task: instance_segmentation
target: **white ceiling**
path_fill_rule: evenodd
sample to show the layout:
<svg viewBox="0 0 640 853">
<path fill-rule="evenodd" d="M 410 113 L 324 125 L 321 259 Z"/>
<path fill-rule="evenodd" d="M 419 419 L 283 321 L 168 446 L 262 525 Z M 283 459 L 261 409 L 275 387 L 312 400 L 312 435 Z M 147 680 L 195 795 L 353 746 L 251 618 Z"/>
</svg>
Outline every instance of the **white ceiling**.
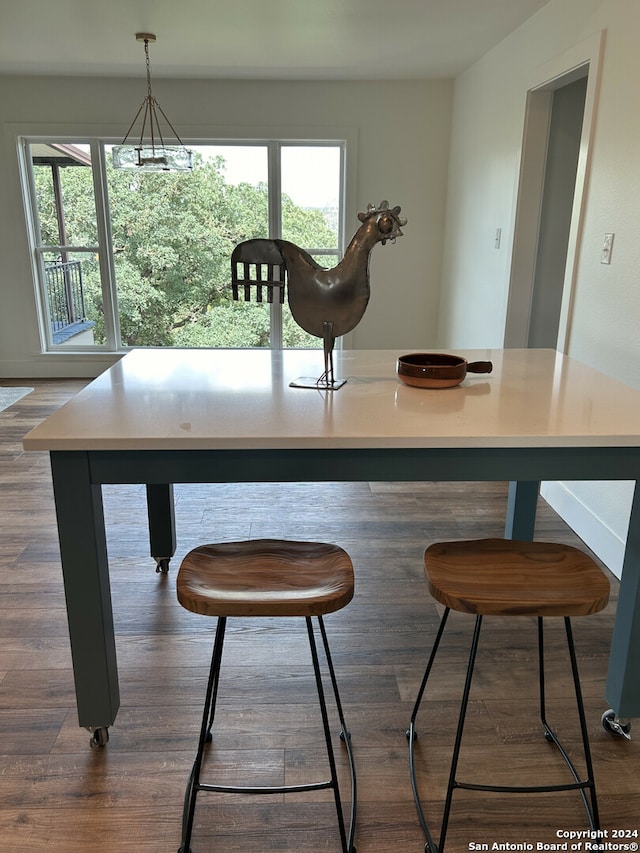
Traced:
<svg viewBox="0 0 640 853">
<path fill-rule="evenodd" d="M 0 74 L 35 74 L 137 76 L 144 73 L 144 51 L 133 35 L 137 32 L 155 32 L 158 42 L 150 48 L 153 77 L 252 78 L 287 79 L 387 79 L 452 77 L 464 70 L 543 6 L 550 0 L 9 0 L 0 0 Z"/>
</svg>

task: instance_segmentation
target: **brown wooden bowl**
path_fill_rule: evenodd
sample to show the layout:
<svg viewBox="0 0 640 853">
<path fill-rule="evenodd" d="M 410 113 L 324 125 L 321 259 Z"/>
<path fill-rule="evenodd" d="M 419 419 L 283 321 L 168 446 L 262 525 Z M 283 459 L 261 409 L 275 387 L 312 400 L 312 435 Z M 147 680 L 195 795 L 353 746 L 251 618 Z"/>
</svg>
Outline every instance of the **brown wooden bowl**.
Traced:
<svg viewBox="0 0 640 853">
<path fill-rule="evenodd" d="M 423 388 L 443 388 L 456 386 L 462 382 L 468 373 L 490 373 L 494 367 L 490 361 L 483 361 L 469 362 L 462 357 L 456 355 L 432 353 L 411 353 L 398 358 L 396 367 L 398 378 L 407 385 Z"/>
</svg>

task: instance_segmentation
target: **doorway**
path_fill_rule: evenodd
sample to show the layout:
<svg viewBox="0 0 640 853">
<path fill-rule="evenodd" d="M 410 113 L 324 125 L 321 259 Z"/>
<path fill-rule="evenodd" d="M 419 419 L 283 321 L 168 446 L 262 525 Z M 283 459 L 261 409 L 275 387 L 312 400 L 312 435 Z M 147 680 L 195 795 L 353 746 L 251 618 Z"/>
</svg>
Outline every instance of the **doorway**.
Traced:
<svg viewBox="0 0 640 853">
<path fill-rule="evenodd" d="M 529 348 L 542 347 L 556 348 L 557 344 L 574 194 L 588 76 L 585 76 L 553 91 L 542 201 L 527 344 Z"/>
<path fill-rule="evenodd" d="M 582 203 L 586 191 L 590 143 L 593 127 L 603 34 L 599 34 L 536 72 L 537 81 L 527 91 L 523 139 L 504 342 L 504 347 L 551 347 L 565 353 L 568 349 L 577 252 L 581 227 Z"/>
</svg>

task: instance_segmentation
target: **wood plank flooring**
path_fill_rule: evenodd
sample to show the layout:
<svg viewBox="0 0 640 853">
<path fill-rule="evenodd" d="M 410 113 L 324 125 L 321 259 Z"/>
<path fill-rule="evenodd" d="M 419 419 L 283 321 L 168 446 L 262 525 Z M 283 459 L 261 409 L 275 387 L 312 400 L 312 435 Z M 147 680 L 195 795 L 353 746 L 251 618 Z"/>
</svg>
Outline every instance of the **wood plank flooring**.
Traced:
<svg viewBox="0 0 640 853">
<path fill-rule="evenodd" d="M 168 576 L 158 575 L 149 556 L 143 486 L 105 487 L 104 492 L 121 687 L 121 708 L 106 749 L 90 750 L 88 734 L 77 725 L 48 455 L 22 452 L 21 436 L 83 386 L 83 380 L 3 382 L 35 386 L 35 391 L 0 414 L 0 850 L 60 853 L 155 853 L 178 850 L 183 793 L 195 750 L 214 621 L 184 611 L 175 600 L 175 576 L 181 555 L 199 542 L 265 536 L 333 540 L 350 551 L 356 570 L 356 595 L 350 606 L 326 619 L 358 768 L 358 853 L 422 852 L 424 844 L 410 790 L 405 729 L 439 617 L 423 578 L 422 551 L 435 540 L 501 535 L 507 484 L 374 483 L 213 486 L 176 486 L 178 550 Z M 267 783 L 324 777 L 323 756 L 305 638 L 298 624 L 262 620 L 230 624 L 215 750 L 225 778 Z M 462 760 L 467 776 L 506 784 L 526 778 L 566 781 L 564 765 L 542 736 L 536 713 L 535 625 L 530 620 L 495 620 L 485 623 Z M 331 797 L 324 792 L 273 798 L 201 795 L 196 818 L 192 853 L 340 851 Z M 631 742 L 607 734 L 599 725 L 618 584 L 613 580 L 612 602 L 603 613 L 575 621 L 574 627 L 593 750 L 603 829 L 640 830 L 640 728 Z M 512 796 L 460 792 L 454 804 L 446 850 L 455 853 L 500 844 L 558 844 L 558 831 L 587 829 L 578 795 Z M 444 655 L 418 722 L 417 758 L 425 808 L 438 826 L 472 620 L 453 613 Z M 549 717 L 575 753 L 577 732 L 560 624 L 549 626 Z M 536 536 L 583 546 L 558 517 L 541 501 Z M 338 746 L 342 774 L 346 764 Z"/>
</svg>

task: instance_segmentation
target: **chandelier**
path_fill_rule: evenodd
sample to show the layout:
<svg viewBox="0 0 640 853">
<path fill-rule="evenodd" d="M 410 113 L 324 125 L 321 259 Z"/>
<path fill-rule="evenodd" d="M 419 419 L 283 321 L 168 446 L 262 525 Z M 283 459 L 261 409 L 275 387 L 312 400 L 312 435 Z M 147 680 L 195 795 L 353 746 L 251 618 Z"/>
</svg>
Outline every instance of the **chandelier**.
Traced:
<svg viewBox="0 0 640 853">
<path fill-rule="evenodd" d="M 121 169 L 135 169 L 145 172 L 174 171 L 191 171 L 193 167 L 193 152 L 185 146 L 153 94 L 151 80 L 151 70 L 149 54 L 149 42 L 156 42 L 156 36 L 148 33 L 136 33 L 136 40 L 144 42 L 146 63 L 147 93 L 121 144 L 112 148 L 113 167 Z M 178 144 L 165 144 L 160 117 L 170 130 Z M 138 142 L 128 141 L 134 127 L 139 119 L 141 124 Z"/>
</svg>

